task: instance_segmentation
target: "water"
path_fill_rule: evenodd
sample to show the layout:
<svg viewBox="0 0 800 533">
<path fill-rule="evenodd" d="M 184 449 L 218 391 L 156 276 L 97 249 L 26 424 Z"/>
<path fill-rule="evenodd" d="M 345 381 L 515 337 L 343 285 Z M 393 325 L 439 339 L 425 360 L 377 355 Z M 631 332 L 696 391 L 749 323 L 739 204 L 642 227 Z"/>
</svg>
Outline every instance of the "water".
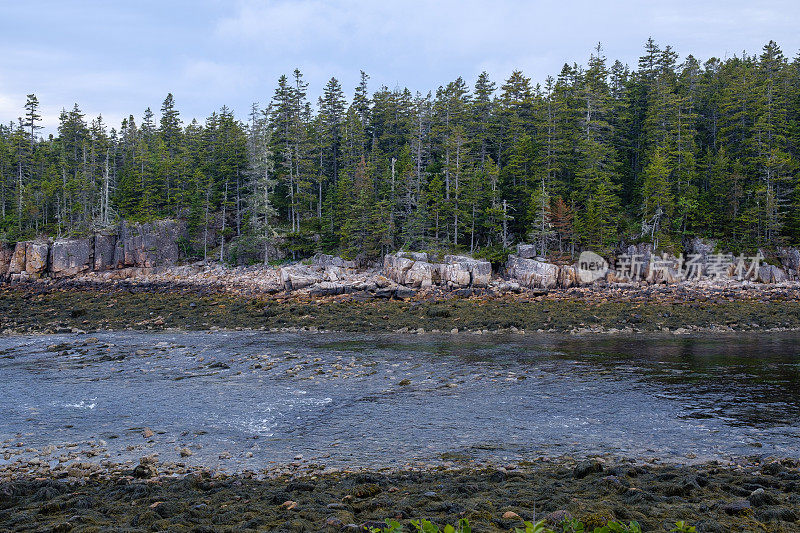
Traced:
<svg viewBox="0 0 800 533">
<path fill-rule="evenodd" d="M 121 332 L 95 335 L 96 343 L 87 335 L 13 336 L 0 339 L 0 441 L 40 449 L 49 444 L 104 442 L 112 460 L 132 459 L 157 451 L 161 459 L 216 466 L 228 470 L 259 469 L 289 462 L 298 454 L 331 467 L 401 467 L 412 461 L 469 460 L 503 462 L 547 456 L 599 454 L 689 462 L 753 455 L 799 456 L 800 446 L 800 334 L 733 334 L 711 337 L 678 337 L 666 335 L 585 337 L 440 335 L 268 334 L 257 332 L 198 332 L 164 333 Z M 157 432 L 151 443 L 141 436 L 144 426 Z M 177 450 L 189 446 L 194 455 L 181 460 Z"/>
</svg>

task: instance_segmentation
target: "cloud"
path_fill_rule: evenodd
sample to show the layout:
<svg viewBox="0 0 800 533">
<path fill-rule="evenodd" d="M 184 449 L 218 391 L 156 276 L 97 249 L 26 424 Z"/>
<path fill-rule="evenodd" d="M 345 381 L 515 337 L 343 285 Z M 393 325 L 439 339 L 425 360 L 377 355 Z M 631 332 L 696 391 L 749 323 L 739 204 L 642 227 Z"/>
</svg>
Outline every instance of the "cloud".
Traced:
<svg viewBox="0 0 800 533">
<path fill-rule="evenodd" d="M 602 41 L 607 58 L 635 65 L 646 39 L 651 35 L 661 44 L 671 44 L 683 57 L 690 52 L 700 59 L 741 53 L 743 49 L 756 54 L 769 39 L 777 40 L 788 57 L 794 57 L 800 45 L 800 13 L 794 0 L 753 1 L 727 0 L 653 2 L 576 0 L 557 2 L 538 0 L 354 0 L 202 0 L 163 3 L 152 0 L 132 3 L 102 2 L 88 6 L 65 0 L 53 3 L 33 18 L 24 4 L 0 3 L 0 20 L 6 23 L 0 35 L 0 89 L 0 120 L 8 121 L 20 115 L 26 94 L 35 91 L 48 115 L 78 102 L 90 117 L 102 111 L 104 117 L 140 116 L 146 106 L 156 111 L 167 92 L 173 92 L 185 121 L 206 116 L 224 104 L 244 115 L 253 100 L 265 105 L 273 95 L 277 78 L 299 67 L 310 84 L 309 97 L 314 101 L 331 75 L 337 77 L 351 95 L 362 69 L 370 75 L 370 89 L 404 87 L 425 93 L 462 75 L 470 85 L 484 69 L 499 86 L 513 69 L 520 69 L 536 83 L 558 73 L 564 63 L 585 63 L 596 42 Z"/>
</svg>

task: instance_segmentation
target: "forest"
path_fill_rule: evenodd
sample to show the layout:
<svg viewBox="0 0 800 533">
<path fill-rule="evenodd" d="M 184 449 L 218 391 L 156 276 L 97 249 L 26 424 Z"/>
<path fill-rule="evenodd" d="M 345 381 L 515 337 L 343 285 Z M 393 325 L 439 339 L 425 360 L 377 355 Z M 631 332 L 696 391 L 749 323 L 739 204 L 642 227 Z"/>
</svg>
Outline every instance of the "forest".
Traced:
<svg viewBox="0 0 800 533">
<path fill-rule="evenodd" d="M 57 131 L 44 137 L 38 97 L 30 93 L 20 117 L 0 125 L 0 241 L 12 242 L 37 236 L 72 237 L 111 227 L 121 220 L 186 219 L 192 237 L 183 245 L 189 257 L 239 263 L 273 260 L 270 248 L 298 258 L 320 251 L 370 259 L 397 249 L 453 250 L 496 259 L 517 242 L 534 243 L 542 256 L 567 257 L 585 249 L 608 252 L 623 243 L 652 242 L 657 248 L 674 251 L 694 236 L 716 239 L 727 249 L 736 252 L 800 243 L 800 55 L 789 59 L 773 41 L 757 53 L 703 61 L 691 55 L 681 60 L 675 50 L 649 39 L 635 68 L 606 58 L 600 45 L 590 52 L 587 65 L 565 64 L 559 73 L 535 84 L 519 70 L 500 83 L 481 73 L 472 85 L 460 77 L 427 93 L 383 86 L 372 92 L 365 72 L 349 100 L 337 78 L 330 79 L 314 103 L 300 69 L 279 78 L 274 92 L 239 117 L 225 105 L 203 121 L 182 119 L 172 94 L 167 95 L 156 114 L 150 108 L 113 126 L 84 114 L 77 103 L 61 111 Z"/>
</svg>

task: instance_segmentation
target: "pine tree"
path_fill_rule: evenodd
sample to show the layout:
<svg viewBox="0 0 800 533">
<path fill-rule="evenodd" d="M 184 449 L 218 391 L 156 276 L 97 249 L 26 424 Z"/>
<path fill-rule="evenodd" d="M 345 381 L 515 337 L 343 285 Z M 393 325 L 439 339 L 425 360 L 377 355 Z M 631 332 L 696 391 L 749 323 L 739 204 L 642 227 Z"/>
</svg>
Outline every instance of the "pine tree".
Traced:
<svg viewBox="0 0 800 533">
<path fill-rule="evenodd" d="M 30 137 L 30 148 L 32 152 L 36 142 L 36 131 L 44 128 L 38 124 L 41 120 L 41 116 L 38 111 L 39 105 L 39 101 L 35 94 L 28 94 L 25 106 L 25 117 L 24 126 L 29 133 Z"/>
<path fill-rule="evenodd" d="M 655 248 L 658 246 L 659 238 L 664 235 L 666 222 L 670 220 L 674 210 L 674 200 L 671 192 L 669 180 L 669 170 L 666 149 L 660 147 L 655 150 L 645 170 L 645 175 L 643 189 L 643 231 L 648 232 Z"/>
<path fill-rule="evenodd" d="M 271 196 L 277 183 L 273 176 L 274 172 L 271 147 L 271 131 L 269 127 L 269 112 L 263 112 L 257 108 L 257 104 L 252 105 L 248 139 L 248 172 L 251 182 L 250 189 L 251 193 L 250 205 L 251 215 L 250 221 L 255 233 L 263 239 L 264 255 L 263 262 L 266 266 L 270 260 L 270 249 L 275 233 L 271 220 L 277 215 L 277 211 L 272 204 Z"/>
<path fill-rule="evenodd" d="M 538 85 L 517 70 L 499 88 L 482 72 L 471 91 L 460 77 L 430 93 L 383 87 L 371 93 L 363 71 L 349 106 L 335 77 L 327 82 L 314 110 L 308 100 L 308 86 L 299 70 L 280 78 L 267 111 L 255 107 L 245 124 L 224 106 L 202 122 L 183 123 L 171 93 L 162 101 L 158 119 L 148 107 L 140 118 L 129 117 L 111 127 L 102 116 L 86 117 L 77 104 L 60 112 L 57 130 L 43 139 L 38 99 L 31 93 L 16 120 L 0 125 L 0 236 L 11 240 L 31 238 L 38 234 L 79 235 L 122 218 L 143 221 L 161 217 L 186 217 L 191 236 L 183 245 L 186 256 L 247 261 L 265 256 L 279 240 L 295 259 L 316 252 L 377 255 L 398 247 L 461 250 L 497 257 L 515 241 L 532 239 L 540 252 L 576 253 L 585 248 L 604 250 L 640 238 L 642 229 L 652 240 L 669 247 L 695 235 L 712 236 L 737 249 L 767 248 L 800 241 L 800 56 L 789 61 L 773 41 L 758 52 L 702 62 L 690 55 L 680 62 L 674 49 L 648 40 L 638 64 L 630 68 L 619 61 L 607 64 L 599 45 L 584 65 L 568 64 Z"/>
</svg>

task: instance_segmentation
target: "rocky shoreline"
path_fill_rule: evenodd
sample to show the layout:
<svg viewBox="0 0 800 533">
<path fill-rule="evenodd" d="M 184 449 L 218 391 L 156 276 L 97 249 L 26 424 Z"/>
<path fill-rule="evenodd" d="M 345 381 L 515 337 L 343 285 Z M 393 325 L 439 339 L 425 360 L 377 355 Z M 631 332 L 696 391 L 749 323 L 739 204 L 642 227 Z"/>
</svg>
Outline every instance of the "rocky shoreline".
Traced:
<svg viewBox="0 0 800 533">
<path fill-rule="evenodd" d="M 323 471 L 301 461 L 275 472 L 246 472 L 231 474 L 158 462 L 157 458 L 143 457 L 138 465 L 77 463 L 64 467 L 6 465 L 0 468 L 0 528 L 11 531 L 93 531 L 123 528 L 127 531 L 235 531 L 249 529 L 282 532 L 329 531 L 363 531 L 382 525 L 387 518 L 396 519 L 408 529 L 411 519 L 425 518 L 444 525 L 466 517 L 477 532 L 509 531 L 526 520 L 546 518 L 552 526 L 571 516 L 592 528 L 612 520 L 639 521 L 644 531 L 670 531 L 677 521 L 685 521 L 701 532 L 757 531 L 796 532 L 800 499 L 800 473 L 796 459 L 743 459 L 734 463 L 714 462 L 688 466 L 603 458 L 578 461 L 571 458 L 545 459 L 536 462 L 487 467 L 433 465 L 400 471 Z"/>
<path fill-rule="evenodd" d="M 128 329 L 245 329 L 275 331 L 312 331 L 474 333 L 505 332 L 527 334 L 550 332 L 583 333 L 628 333 L 661 331 L 673 333 L 784 330 L 800 329 L 800 283 L 719 285 L 708 283 L 665 285 L 595 285 L 545 291 L 493 292 L 491 288 L 456 291 L 431 288 L 405 298 L 377 296 L 367 291 L 321 297 L 301 292 L 266 292 L 220 282 L 195 283 L 170 280 L 91 280 L 75 278 L 0 285 L 0 333 L 58 333 Z"/>
</svg>

